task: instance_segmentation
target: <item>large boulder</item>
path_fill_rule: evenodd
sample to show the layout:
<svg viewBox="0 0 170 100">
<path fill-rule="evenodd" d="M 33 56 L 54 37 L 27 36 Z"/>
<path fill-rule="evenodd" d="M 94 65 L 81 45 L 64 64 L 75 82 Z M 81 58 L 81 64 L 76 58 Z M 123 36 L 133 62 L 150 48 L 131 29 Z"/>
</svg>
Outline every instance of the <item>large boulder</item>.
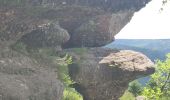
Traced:
<svg viewBox="0 0 170 100">
<path fill-rule="evenodd" d="M 134 13 L 146 5 L 150 0 L 28 0 L 20 3 L 19 7 L 13 6 L 11 7 L 7 7 L 11 4 L 7 4 L 4 8 L 8 8 L 0 10 L 0 16 L 2 16 L 0 19 L 0 30 L 1 38 L 0 36 L 1 45 L 8 44 L 4 41 L 9 41 L 8 45 L 10 45 L 17 41 L 16 40 L 20 39 L 23 35 L 36 32 L 37 26 L 41 26 L 50 23 L 46 20 L 54 21 L 58 21 L 60 26 L 64 29 L 67 30 L 71 37 L 69 41 L 62 46 L 66 48 L 69 47 L 96 47 L 105 45 L 113 41 L 115 36 L 131 19 Z M 41 40 L 36 41 L 40 42 Z M 31 42 L 31 38 L 30 39 Z"/>
<path fill-rule="evenodd" d="M 61 100 L 63 93 L 63 86 L 61 82 L 57 79 L 57 75 L 54 69 L 53 70 L 48 66 L 43 65 L 39 63 L 34 59 L 18 53 L 14 51 L 8 50 L 10 49 L 6 49 L 2 50 L 1 48 L 0 55 L 0 100 Z"/>
<path fill-rule="evenodd" d="M 29 46 L 37 48 L 40 47 L 59 47 L 63 44 L 68 41 L 70 37 L 67 31 L 67 30 L 64 29 L 59 26 L 58 23 L 53 23 L 55 22 L 51 23 L 48 23 L 50 24 L 43 27 L 39 26 L 40 27 L 23 36 L 21 40 L 23 42 Z"/>
<path fill-rule="evenodd" d="M 102 46 L 108 44 L 113 41 L 114 41 L 114 36 L 128 23 L 131 18 L 133 14 L 133 11 L 127 11 L 123 12 L 118 12 L 115 14 L 111 14 L 99 15 L 94 18 L 83 24 L 75 30 L 74 34 L 72 34 L 70 42 L 72 43 L 68 45 L 79 47 L 93 47 Z"/>
<path fill-rule="evenodd" d="M 20 0 L 16 2 L 9 0 L 9 2 L 3 2 L 0 5 L 0 74 L 0 99 L 5 100 L 61 100 L 63 90 L 63 86 L 57 77 L 56 68 L 44 59 L 38 60 L 31 56 L 35 54 L 23 54 L 10 50 L 9 47 L 17 42 L 23 42 L 31 47 L 57 47 L 62 45 L 64 47 L 96 47 L 105 45 L 113 41 L 116 34 L 129 22 L 133 15 L 133 13 L 145 6 L 150 0 Z M 83 94 L 85 100 L 117 100 L 123 93 L 127 87 L 129 82 L 135 79 L 154 72 L 153 63 L 145 56 L 139 53 L 131 51 L 122 51 L 98 48 L 88 49 L 69 49 L 64 51 L 73 56 L 73 64 L 69 66 L 72 79 L 77 83 L 72 85 L 81 93 Z"/>
<path fill-rule="evenodd" d="M 57 19 L 62 27 L 68 31 L 71 37 L 70 41 L 66 44 L 64 46 L 65 48 L 72 47 L 97 47 L 105 45 L 113 41 L 116 34 L 130 21 L 134 13 L 146 5 L 150 0 L 49 0 L 42 0 L 37 3 L 38 2 L 30 2 L 36 5 L 42 5 L 46 7 L 50 7 L 54 8 L 43 13 L 42 14 L 42 18 L 53 19 Z"/>
<path fill-rule="evenodd" d="M 73 64 L 69 66 L 70 70 L 70 75 L 72 78 L 76 83 L 77 84 L 73 85 L 79 92 L 83 94 L 84 98 L 84 100 L 118 100 L 119 97 L 123 95 L 124 91 L 128 88 L 128 83 L 138 78 L 148 75 L 152 74 L 154 71 L 154 64 L 144 55 L 138 52 L 131 51 L 127 50 L 114 50 L 98 48 L 94 48 L 92 49 L 70 49 L 66 50 L 67 53 L 73 56 Z"/>
<path fill-rule="evenodd" d="M 32 18 L 32 17 L 25 14 L 24 13 L 24 12 L 20 10 L 22 9 L 18 9 L 7 7 L 0 7 L 0 47 L 4 48 L 5 47 L 15 44 L 19 39 L 21 39 L 22 36 L 28 33 L 29 33 L 34 30 L 39 26 L 42 26 L 49 23 L 49 21 L 45 20 L 35 19 L 37 18 Z"/>
</svg>

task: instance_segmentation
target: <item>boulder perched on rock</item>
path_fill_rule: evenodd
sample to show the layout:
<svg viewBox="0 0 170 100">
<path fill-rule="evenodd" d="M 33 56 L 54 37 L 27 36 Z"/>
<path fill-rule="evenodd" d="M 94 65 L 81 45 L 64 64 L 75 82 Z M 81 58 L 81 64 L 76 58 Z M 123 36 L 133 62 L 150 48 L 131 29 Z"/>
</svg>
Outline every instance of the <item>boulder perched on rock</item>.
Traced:
<svg viewBox="0 0 170 100">
<path fill-rule="evenodd" d="M 3 0 L 0 4 L 0 100 L 61 100 L 63 93 L 63 85 L 57 77 L 57 73 L 56 66 L 49 64 L 50 62 L 43 58 L 40 60 L 39 58 L 35 60 L 35 56 L 42 57 L 28 47 L 40 48 L 46 47 L 46 49 L 53 47 L 73 48 L 74 47 L 97 47 L 105 45 L 113 41 L 115 36 L 131 19 L 134 13 L 146 5 L 151 0 L 17 0 L 17 2 L 10 0 Z M 154 72 L 153 64 L 147 57 L 140 53 L 131 51 L 123 51 L 99 48 L 77 48 L 73 49 L 68 49 L 63 51 L 63 53 L 70 54 L 73 58 L 73 64 L 70 65 L 69 70 L 70 76 L 76 83 L 72 85 L 79 92 L 83 94 L 85 100 L 117 100 L 123 93 L 127 87 L 129 82 L 137 78 L 150 74 Z M 8 48 L 12 47 L 17 48 L 15 43 L 25 43 L 23 52 L 19 52 L 20 47 L 14 51 Z M 49 49 L 50 56 L 54 54 Z M 55 62 L 56 65 L 60 62 Z M 36 49 L 41 52 L 44 51 Z M 71 60 L 70 56 L 69 60 Z"/>
<path fill-rule="evenodd" d="M 57 79 L 57 75 L 55 72 L 55 70 L 52 70 L 44 65 L 39 64 L 35 59 L 25 56 L 14 51 L 8 50 L 2 50 L 1 48 L 0 55 L 0 100 L 61 100 L 61 98 L 63 94 L 63 86 L 61 82 Z"/>
<path fill-rule="evenodd" d="M 152 74 L 154 71 L 154 64 L 144 55 L 138 52 L 131 51 L 127 50 L 123 50 L 117 51 L 119 50 L 114 50 L 98 48 L 94 48 L 92 49 L 70 49 L 66 50 L 67 53 L 73 56 L 73 61 L 74 63 L 69 67 L 70 69 L 70 74 L 72 78 L 76 83 L 75 86 L 79 92 L 83 94 L 84 98 L 84 100 L 118 100 L 118 99 L 124 92 L 127 88 L 128 87 L 128 83 L 138 78 L 148 75 Z"/>
</svg>

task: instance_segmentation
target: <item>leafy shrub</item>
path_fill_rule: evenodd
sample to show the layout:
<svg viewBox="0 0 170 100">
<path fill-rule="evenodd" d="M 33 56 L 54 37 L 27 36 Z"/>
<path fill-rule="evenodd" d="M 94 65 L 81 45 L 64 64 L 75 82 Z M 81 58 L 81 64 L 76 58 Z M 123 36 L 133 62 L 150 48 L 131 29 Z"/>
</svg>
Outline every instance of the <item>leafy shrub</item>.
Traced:
<svg viewBox="0 0 170 100">
<path fill-rule="evenodd" d="M 164 99 L 166 98 L 170 98 L 170 54 L 168 54 L 167 57 L 168 58 L 164 61 L 157 60 L 156 63 L 156 71 L 152 76 L 151 74 L 151 78 L 146 87 L 145 86 L 143 93 L 142 91 L 142 95 L 146 96 L 149 100 L 162 100 L 164 97 Z"/>
<path fill-rule="evenodd" d="M 64 93 L 63 100 L 83 100 L 82 96 L 73 88 L 65 88 Z"/>
<path fill-rule="evenodd" d="M 83 100 L 82 96 L 80 96 L 82 95 L 78 93 L 74 88 L 70 87 L 71 85 L 75 83 L 70 77 L 69 75 L 68 66 L 70 64 L 72 64 L 72 57 L 68 55 L 67 54 L 64 58 L 63 56 L 63 60 L 64 62 L 59 64 L 61 65 L 58 67 L 59 72 L 58 75 L 60 79 L 64 84 L 65 88 L 63 94 L 63 100 Z"/>
<path fill-rule="evenodd" d="M 127 91 L 125 91 L 124 95 L 119 99 L 121 100 L 135 100 L 135 98 L 132 93 L 130 93 L 127 89 Z"/>
<path fill-rule="evenodd" d="M 129 86 L 128 91 L 134 95 L 136 97 L 140 95 L 143 89 L 142 90 L 142 86 L 138 81 L 134 81 L 130 83 Z"/>
</svg>

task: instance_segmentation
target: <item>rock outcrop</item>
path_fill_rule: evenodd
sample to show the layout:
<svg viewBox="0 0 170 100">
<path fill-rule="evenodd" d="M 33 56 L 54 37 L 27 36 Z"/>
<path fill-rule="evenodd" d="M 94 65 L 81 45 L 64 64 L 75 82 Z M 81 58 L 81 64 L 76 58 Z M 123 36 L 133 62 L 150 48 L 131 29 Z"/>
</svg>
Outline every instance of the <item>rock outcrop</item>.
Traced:
<svg viewBox="0 0 170 100">
<path fill-rule="evenodd" d="M 1 32 L 0 31 L 1 36 L 0 38 L 3 42 L 2 44 L 8 44 L 4 41 L 12 41 L 9 45 L 19 39 L 24 35 L 30 33 L 35 30 L 38 26 L 42 26 L 48 24 L 49 24 L 49 20 L 52 21 L 58 21 L 61 28 L 67 30 L 70 35 L 70 39 L 64 47 L 94 47 L 103 46 L 113 41 L 116 34 L 129 22 L 132 17 L 134 12 L 145 6 L 150 0 L 118 0 L 120 1 L 114 0 L 97 0 L 99 1 L 93 0 L 51 0 L 30 0 L 23 2 L 24 7 L 14 7 L 4 8 L 0 10 L 1 20 L 2 20 L 0 28 Z M 33 37 L 35 36 L 30 36 Z"/>
<path fill-rule="evenodd" d="M 66 50 L 67 53 L 73 56 L 73 64 L 69 66 L 70 70 L 70 74 L 73 80 L 76 82 L 75 87 L 79 92 L 83 94 L 84 98 L 84 100 L 118 100 L 121 95 L 123 95 L 124 91 L 128 88 L 128 83 L 132 81 L 137 78 L 143 77 L 143 76 L 152 74 L 154 71 L 154 64 L 144 55 L 138 52 L 131 51 L 127 50 L 119 50 L 121 51 L 115 50 L 106 49 L 98 48 L 94 48 L 96 49 L 81 50 L 84 52 L 80 52 L 80 50 L 72 49 Z"/>
<path fill-rule="evenodd" d="M 4 48 L 5 47 L 10 46 L 14 44 L 20 39 L 21 39 L 22 36 L 28 33 L 29 33 L 34 30 L 39 26 L 42 26 L 49 23 L 47 22 L 49 21 L 37 19 L 30 17 L 32 16 L 25 15 L 23 11 L 22 10 L 22 9 L 4 7 L 0 7 L 0 47 Z"/>
<path fill-rule="evenodd" d="M 103 46 L 115 40 L 114 37 L 131 19 L 134 13 L 146 5 L 151 0 L 20 0 L 16 2 L 12 0 L 8 2 L 1 0 L 0 7 L 0 100 L 61 100 L 64 86 L 57 76 L 59 72 L 56 68 L 56 65 L 45 59 L 36 58 L 36 52 L 30 50 L 41 50 L 43 48 L 50 48 L 57 49 L 62 47 L 62 49 L 69 48 L 78 47 L 78 49 L 68 49 L 61 51 L 62 53 L 67 54 L 67 53 L 73 56 L 73 63 L 69 68 L 71 78 L 77 83 L 72 85 L 81 93 L 83 94 L 85 100 L 117 100 L 123 93 L 129 82 L 137 78 L 154 73 L 153 63 L 145 56 L 139 53 L 131 51 L 122 51 L 99 48 L 80 48 L 83 47 L 98 47 Z M 17 48 L 16 44 L 23 43 L 25 47 L 21 53 L 19 49 L 21 45 Z M 55 54 L 60 52 L 54 50 Z"/>
<path fill-rule="evenodd" d="M 31 32 L 23 36 L 21 40 L 23 42 L 29 46 L 36 48 L 51 47 L 59 47 L 63 44 L 68 41 L 70 37 L 67 31 L 68 30 L 66 30 L 62 28 L 56 23 L 49 23 L 49 25 L 44 26 L 40 26 L 35 30 L 34 30 Z"/>
<path fill-rule="evenodd" d="M 53 70 L 48 66 L 43 64 L 38 63 L 36 59 L 31 58 L 9 49 L 3 50 L 1 48 L 0 55 L 0 100 L 61 100 L 61 98 L 63 94 L 63 84 L 57 79 L 57 75 L 54 69 Z"/>
</svg>

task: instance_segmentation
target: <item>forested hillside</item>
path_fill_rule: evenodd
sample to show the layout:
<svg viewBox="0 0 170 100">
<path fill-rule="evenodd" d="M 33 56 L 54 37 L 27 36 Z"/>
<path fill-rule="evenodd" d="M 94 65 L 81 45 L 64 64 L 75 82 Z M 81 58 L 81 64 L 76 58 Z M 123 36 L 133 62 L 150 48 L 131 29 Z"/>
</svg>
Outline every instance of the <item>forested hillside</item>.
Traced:
<svg viewBox="0 0 170 100">
<path fill-rule="evenodd" d="M 165 55 L 170 52 L 170 39 L 154 39 L 156 40 L 150 39 L 118 39 L 116 40 L 112 43 L 106 46 L 107 47 L 112 48 L 125 49 L 134 50 L 144 53 L 146 55 L 153 61 L 157 59 L 165 60 L 163 59 L 165 59 Z"/>
</svg>

